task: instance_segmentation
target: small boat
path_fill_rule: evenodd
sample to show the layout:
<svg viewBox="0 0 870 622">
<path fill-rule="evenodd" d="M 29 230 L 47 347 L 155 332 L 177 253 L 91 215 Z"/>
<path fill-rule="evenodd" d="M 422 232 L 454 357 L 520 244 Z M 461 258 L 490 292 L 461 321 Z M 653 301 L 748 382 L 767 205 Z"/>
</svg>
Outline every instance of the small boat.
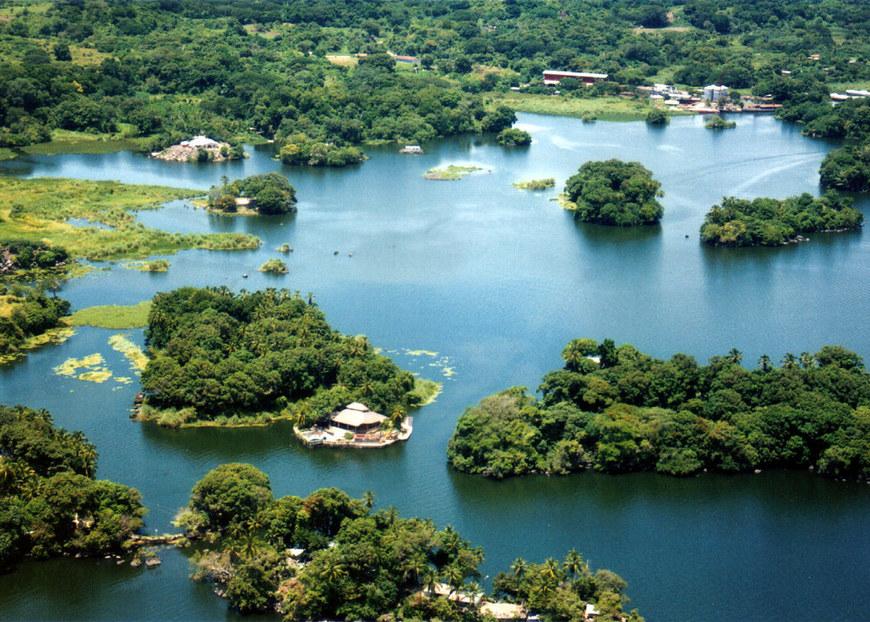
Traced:
<svg viewBox="0 0 870 622">
<path fill-rule="evenodd" d="M 420 155 L 424 154 L 423 149 L 418 145 L 406 145 L 402 150 L 401 148 L 400 153 L 405 154 Z"/>
</svg>

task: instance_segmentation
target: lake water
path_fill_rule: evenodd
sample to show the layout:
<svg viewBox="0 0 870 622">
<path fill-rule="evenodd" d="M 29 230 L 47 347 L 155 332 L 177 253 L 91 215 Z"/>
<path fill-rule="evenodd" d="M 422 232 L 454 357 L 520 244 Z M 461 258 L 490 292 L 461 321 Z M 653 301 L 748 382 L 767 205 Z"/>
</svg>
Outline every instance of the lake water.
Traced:
<svg viewBox="0 0 870 622">
<path fill-rule="evenodd" d="M 420 515 L 452 526 L 487 553 L 484 575 L 493 575 L 519 556 L 538 562 L 576 548 L 597 568 L 610 568 L 628 580 L 631 604 L 650 620 L 866 619 L 869 610 L 870 486 L 787 472 L 674 479 L 651 474 L 533 477 L 495 482 L 456 473 L 446 465 L 445 448 L 462 408 L 512 384 L 535 388 L 542 374 L 561 365 L 560 350 L 571 337 L 613 338 L 663 359 L 682 351 L 703 361 L 737 346 L 750 367 L 765 353 L 777 362 L 785 352 L 817 351 L 824 344 L 839 343 L 870 358 L 870 239 L 861 232 L 812 235 L 809 243 L 773 249 L 720 249 L 701 246 L 697 233 L 707 209 L 725 195 L 787 197 L 802 192 L 818 193 L 818 166 L 832 144 L 803 138 L 796 129 L 768 117 L 740 116 L 737 129 L 717 133 L 703 129 L 704 118 L 676 118 L 666 129 L 520 114 L 519 126 L 533 133 L 531 148 L 509 151 L 477 137 L 463 137 L 425 145 L 425 156 L 399 156 L 393 147 L 369 149 L 370 161 L 347 170 L 311 170 L 284 166 L 271 159 L 271 148 L 248 149 L 252 157 L 240 162 L 201 166 L 163 162 L 128 153 L 33 157 L 0 164 L 3 174 L 108 179 L 206 189 L 221 179 L 280 170 L 298 190 L 299 212 L 294 216 L 249 218 L 211 215 L 182 201 L 139 216 L 149 226 L 175 231 L 240 231 L 259 235 L 264 243 L 258 251 L 190 251 L 171 256 L 168 273 L 148 274 L 109 264 L 64 286 L 62 294 L 76 309 L 98 304 L 132 304 L 183 285 L 218 285 L 251 290 L 272 286 L 312 293 L 332 325 L 346 334 L 365 334 L 403 367 L 445 383 L 438 400 L 415 414 L 415 433 L 408 443 L 376 452 L 309 450 L 299 447 L 287 425 L 242 430 L 166 430 L 127 419 L 137 385 L 116 380 L 133 375 L 125 359 L 107 344 L 114 331 L 84 327 L 66 343 L 41 349 L 0 370 L 0 402 L 50 409 L 59 425 L 84 431 L 100 452 L 98 476 L 137 487 L 145 497 L 148 531 L 165 532 L 196 481 L 218 463 L 248 461 L 269 474 L 276 495 L 305 495 L 320 487 L 337 486 L 356 496 L 374 490 L 377 509 L 395 505 L 403 516 Z M 107 560 L 64 560 L 27 564 L 0 579 L 0 619 L 208 619 L 237 617 L 208 588 L 188 581 L 189 566 L 182 552 L 166 551 L 160 569 L 134 570 Z M 620 231 L 577 223 L 551 199 L 584 161 L 615 157 L 642 162 L 663 183 L 665 215 L 660 227 Z M 101 385 L 53 375 L 55 365 L 96 352 L 102 353 L 115 376 Z M 473 163 L 488 170 L 454 182 L 425 181 L 426 169 L 453 163 Z M 555 176 L 555 191 L 520 192 L 510 182 Z M 256 271 L 271 256 L 286 260 L 290 274 L 276 277 Z M 295 249 L 287 256 L 273 250 L 285 242 Z M 141 345 L 142 330 L 125 331 Z"/>
</svg>

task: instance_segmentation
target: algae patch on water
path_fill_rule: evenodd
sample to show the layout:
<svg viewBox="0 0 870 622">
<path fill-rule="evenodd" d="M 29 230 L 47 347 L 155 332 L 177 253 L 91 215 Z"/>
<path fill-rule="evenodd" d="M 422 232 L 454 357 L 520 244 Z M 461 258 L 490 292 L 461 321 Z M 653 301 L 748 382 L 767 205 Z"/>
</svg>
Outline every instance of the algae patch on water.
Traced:
<svg viewBox="0 0 870 622">
<path fill-rule="evenodd" d="M 143 328 L 147 323 L 147 319 L 151 306 L 151 301 L 147 300 L 134 305 L 127 306 L 113 305 L 108 305 L 89 307 L 78 311 L 70 316 L 69 321 L 73 326 L 81 326 L 88 325 L 100 328 L 118 329 Z"/>
<path fill-rule="evenodd" d="M 437 168 L 433 168 L 426 172 L 423 177 L 428 180 L 457 180 L 476 172 L 481 171 L 491 172 L 491 169 L 487 169 L 483 167 L 474 165 L 454 165 L 452 164 L 445 167 Z"/>
<path fill-rule="evenodd" d="M 139 371 L 144 370 L 148 361 L 147 357 L 139 347 L 134 343 L 124 334 L 116 334 L 109 338 L 109 343 L 113 349 L 123 354 L 130 362 L 133 369 Z"/>
<path fill-rule="evenodd" d="M 73 376 L 79 379 L 99 383 L 105 382 L 113 375 L 104 365 L 105 362 L 103 356 L 99 353 L 95 353 L 84 357 L 80 359 L 70 358 L 60 365 L 54 368 L 55 374 L 65 376 Z M 79 373 L 79 370 L 86 370 Z"/>
</svg>

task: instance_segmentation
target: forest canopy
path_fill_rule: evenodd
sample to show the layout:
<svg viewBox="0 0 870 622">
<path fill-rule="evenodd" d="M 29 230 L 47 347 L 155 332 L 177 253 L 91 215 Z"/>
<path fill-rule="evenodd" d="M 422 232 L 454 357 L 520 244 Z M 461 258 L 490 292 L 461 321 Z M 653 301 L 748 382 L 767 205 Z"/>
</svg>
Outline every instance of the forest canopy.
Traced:
<svg viewBox="0 0 870 622">
<path fill-rule="evenodd" d="M 238 199 L 243 197 L 248 199 L 248 209 L 267 215 L 283 214 L 296 212 L 296 190 L 283 175 L 275 172 L 254 175 L 241 179 L 237 179 L 230 183 L 228 179 L 224 179 L 220 185 L 212 187 L 209 193 L 208 204 L 210 208 L 228 212 L 236 212 L 238 207 Z"/>
<path fill-rule="evenodd" d="M 574 203 L 574 218 L 583 222 L 615 226 L 627 226 L 657 224 L 663 215 L 663 208 L 656 198 L 664 195 L 660 190 L 661 183 L 652 178 L 652 173 L 638 162 L 625 162 L 615 159 L 604 161 L 592 161 L 584 163 L 577 174 L 567 179 L 565 191 L 568 200 Z"/>
<path fill-rule="evenodd" d="M 43 558 L 64 555 L 98 555 L 121 551 L 123 543 L 143 526 L 142 518 L 146 511 L 140 503 L 140 495 L 136 490 L 113 482 L 94 480 L 97 454 L 94 446 L 79 432 L 70 433 L 54 426 L 50 413 L 19 406 L 12 407 L 0 405 L 0 568 L 5 568 L 25 556 Z"/>
<path fill-rule="evenodd" d="M 795 241 L 797 235 L 820 231 L 840 231 L 861 228 L 864 218 L 861 212 L 851 207 L 852 199 L 830 191 L 820 198 L 814 198 L 807 193 L 781 200 L 770 198 L 757 198 L 751 201 L 727 196 L 720 204 L 713 206 L 706 216 L 700 230 L 702 242 L 713 245 L 736 246 L 776 246 Z"/>
<path fill-rule="evenodd" d="M 374 496 L 369 492 L 358 500 L 335 488 L 318 489 L 304 498 L 290 495 L 274 499 L 268 476 L 249 464 L 226 464 L 216 467 L 194 486 L 188 507 L 179 515 L 178 523 L 191 538 L 206 538 L 214 544 L 197 555 L 194 579 L 217 584 L 233 609 L 245 613 L 279 610 L 287 621 L 328 619 L 375 620 L 399 610 L 402 619 L 466 621 L 483 620 L 477 606 L 460 603 L 456 595 L 483 597 L 479 583 L 484 552 L 464 539 L 450 526 L 438 530 L 430 519 L 400 517 L 395 508 L 373 512 Z M 515 602 L 543 615 L 575 619 L 588 602 L 597 603 L 603 620 L 621 620 L 626 582 L 609 570 L 592 571 L 577 551 L 570 551 L 562 567 L 552 558 L 537 566 L 517 559 L 510 574 L 500 573 L 494 584 L 496 597 Z M 629 621 L 643 622 L 634 611 Z"/>
<path fill-rule="evenodd" d="M 828 477 L 870 477 L 870 375 L 864 369 L 862 357 L 839 346 L 825 346 L 816 353 L 785 354 L 777 367 L 767 354 L 762 356 L 757 369 L 747 370 L 741 365 L 742 355 L 736 348 L 701 367 L 693 357 L 677 353 L 667 361 L 652 358 L 628 344 L 616 347 L 612 340 L 574 339 L 562 351 L 565 367 L 545 374 L 538 389 L 542 396 L 539 401 L 517 386 L 483 399 L 477 406 L 466 408 L 448 445 L 448 459 L 456 470 L 497 478 L 538 472 L 564 474 L 589 468 L 607 472 L 652 471 L 672 475 L 692 475 L 703 470 L 738 472 L 761 468 L 811 468 Z"/>
<path fill-rule="evenodd" d="M 411 373 L 399 369 L 389 358 L 376 353 L 364 336 L 344 336 L 331 328 L 309 294 L 306 300 L 285 290 L 270 289 L 236 294 L 225 288 L 184 288 L 154 296 L 145 333 L 150 358 L 141 378 L 147 406 L 165 412 L 152 414 L 169 426 L 199 420 L 254 416 L 262 413 L 293 418 L 298 428 L 308 427 L 326 418 L 337 408 L 357 400 L 386 415 L 403 414 L 420 403 L 413 391 L 415 382 Z"/>
</svg>

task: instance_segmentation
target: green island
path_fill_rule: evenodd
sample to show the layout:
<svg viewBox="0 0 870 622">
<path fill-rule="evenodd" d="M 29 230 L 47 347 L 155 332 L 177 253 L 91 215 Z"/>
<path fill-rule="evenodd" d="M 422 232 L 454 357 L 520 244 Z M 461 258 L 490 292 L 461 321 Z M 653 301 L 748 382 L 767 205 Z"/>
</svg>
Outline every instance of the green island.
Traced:
<svg viewBox="0 0 870 622">
<path fill-rule="evenodd" d="M 198 196 L 200 191 L 165 187 L 122 184 L 117 182 L 43 178 L 39 179 L 22 179 L 0 176 L 0 240 L 22 240 L 65 249 L 69 257 L 103 261 L 113 259 L 144 259 L 156 254 L 170 254 L 181 250 L 195 248 L 216 250 L 255 249 L 259 247 L 259 239 L 252 235 L 229 233 L 191 234 L 170 233 L 148 228 L 136 222 L 135 210 L 157 208 L 168 200 Z M 70 219 L 80 219 L 87 223 L 80 226 L 69 223 Z"/>
<path fill-rule="evenodd" d="M 538 389 L 542 396 L 540 402 L 516 386 L 484 399 L 476 406 L 465 409 L 448 444 L 448 461 L 457 470 L 497 478 L 534 473 L 564 474 L 589 468 L 610 473 L 649 471 L 684 477 L 701 471 L 742 472 L 768 468 L 810 468 L 822 475 L 840 479 L 870 476 L 870 375 L 864 369 L 862 357 L 839 346 L 825 346 L 817 353 L 786 354 L 777 368 L 767 354 L 761 357 L 758 368 L 750 371 L 741 366 L 742 355 L 736 348 L 700 367 L 693 357 L 678 353 L 665 362 L 642 353 L 628 343 L 617 348 L 612 340 L 574 339 L 562 350 L 565 368 L 545 374 Z"/>
<path fill-rule="evenodd" d="M 10 286 L 0 283 L 0 363 L 12 360 L 20 356 L 26 351 L 48 343 L 61 341 L 70 336 L 71 331 L 63 319 L 71 304 L 67 301 L 47 294 L 44 286 L 28 287 L 16 284 Z"/>
<path fill-rule="evenodd" d="M 148 316 L 151 306 L 151 301 L 144 301 L 134 305 L 127 306 L 119 305 L 103 305 L 85 308 L 75 312 L 66 319 L 71 326 L 91 326 L 118 330 L 123 329 L 140 328 L 146 326 Z"/>
<path fill-rule="evenodd" d="M 458 180 L 477 171 L 486 170 L 481 167 L 472 165 L 454 165 L 452 164 L 445 167 L 435 168 L 430 169 L 424 174 L 424 178 L 428 180 L 445 181 Z"/>
<path fill-rule="evenodd" d="M 532 141 L 531 134 L 523 130 L 512 128 L 507 128 L 498 133 L 496 140 L 498 144 L 508 147 L 525 146 L 530 145 Z"/>
<path fill-rule="evenodd" d="M 284 261 L 276 258 L 273 258 L 266 261 L 259 269 L 259 271 L 276 274 L 287 274 L 288 270 Z"/>
<path fill-rule="evenodd" d="M 210 210 L 228 213 L 236 213 L 274 215 L 297 212 L 295 189 L 283 175 L 273 172 L 265 174 L 259 174 L 236 180 L 231 183 L 225 176 L 220 186 L 211 187 L 208 196 L 208 206 Z"/>
<path fill-rule="evenodd" d="M 7 569 L 26 557 L 41 559 L 62 556 L 100 556 L 125 552 L 131 548 L 130 538 L 143 526 L 142 518 L 146 512 L 135 489 L 109 481 L 95 480 L 97 451 L 81 432 L 70 433 L 55 427 L 50 413 L 19 406 L 0 405 L 0 569 Z"/>
<path fill-rule="evenodd" d="M 729 197 L 710 209 L 700 229 L 701 241 L 711 245 L 734 246 L 775 246 L 804 241 L 803 234 L 815 232 L 840 232 L 862 228 L 864 218 L 861 212 L 851 207 L 852 199 L 829 190 L 822 198 L 814 198 L 807 193 L 781 200 L 770 198 L 757 198 L 751 201 Z"/>
<path fill-rule="evenodd" d="M 516 188 L 523 190 L 544 190 L 553 188 L 555 185 L 555 178 L 543 178 L 541 179 L 525 180 L 511 184 Z"/>
<path fill-rule="evenodd" d="M 262 424 L 279 419 L 291 419 L 299 430 L 328 422 L 330 414 L 350 403 L 359 402 L 387 415 L 391 425 L 400 425 L 408 411 L 419 406 L 431 391 L 424 386 L 427 382 L 399 369 L 389 358 L 376 353 L 364 336 L 343 336 L 331 328 L 309 293 L 306 301 L 297 293 L 273 289 L 235 294 L 225 288 L 184 288 L 156 295 L 152 301 L 145 333 L 150 359 L 141 377 L 145 397 L 137 418 L 172 427 L 184 425 L 239 425 Z"/>
<path fill-rule="evenodd" d="M 731 129 L 736 127 L 736 122 L 732 121 L 727 121 L 719 115 L 714 115 L 705 123 L 704 127 L 707 129 L 719 130 L 724 129 Z"/>
<path fill-rule="evenodd" d="M 656 198 L 664 195 L 660 190 L 661 184 L 652 178 L 652 173 L 638 162 L 625 162 L 615 159 L 604 161 L 592 161 L 584 163 L 576 174 L 567 179 L 564 193 L 570 209 L 574 211 L 574 218 L 582 222 L 613 226 L 657 225 L 663 214 L 663 207 Z"/>
<path fill-rule="evenodd" d="M 664 126 L 670 124 L 670 119 L 667 113 L 659 108 L 655 108 L 648 113 L 645 119 L 646 125 L 655 126 Z"/>
<path fill-rule="evenodd" d="M 478 583 L 485 551 L 466 542 L 450 525 L 439 531 L 429 519 L 401 518 L 395 508 L 373 512 L 374 495 L 370 492 L 355 500 L 337 488 L 318 489 L 305 498 L 290 495 L 274 499 L 268 476 L 249 464 L 223 464 L 205 475 L 193 488 L 188 507 L 175 519 L 188 538 L 209 543 L 194 555 L 194 580 L 212 582 L 231 607 L 242 613 L 279 611 L 287 621 L 324 619 L 369 620 L 383 619 L 477 621 L 492 619 L 493 611 L 506 609 L 523 618 L 530 611 L 551 619 L 582 619 L 588 603 L 596 609 L 598 621 L 643 622 L 637 612 L 623 613 L 626 584 L 617 574 L 602 568 L 593 573 L 578 551 L 570 551 L 562 564 L 551 558 L 538 565 L 517 558 L 509 573 L 499 573 L 493 584 L 496 603 L 484 594 Z"/>
</svg>

